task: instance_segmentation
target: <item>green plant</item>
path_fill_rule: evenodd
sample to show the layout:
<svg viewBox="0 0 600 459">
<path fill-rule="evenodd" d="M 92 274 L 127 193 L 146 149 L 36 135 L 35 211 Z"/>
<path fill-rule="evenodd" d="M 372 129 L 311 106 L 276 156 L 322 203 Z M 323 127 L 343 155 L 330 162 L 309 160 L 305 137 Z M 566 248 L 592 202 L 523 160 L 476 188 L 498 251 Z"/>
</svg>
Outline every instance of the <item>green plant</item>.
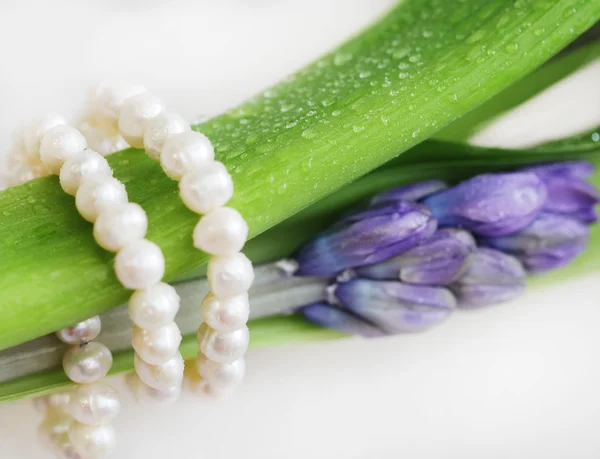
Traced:
<svg viewBox="0 0 600 459">
<path fill-rule="evenodd" d="M 600 3 L 568 0 L 465 1 L 409 0 L 392 9 L 379 22 L 332 53 L 283 82 L 237 108 L 197 127 L 212 139 L 218 156 L 233 174 L 237 192 L 232 203 L 249 221 L 252 237 L 264 233 L 249 244 L 249 252 L 256 262 L 283 256 L 340 210 L 374 191 L 404 181 L 438 177 L 454 181 L 480 171 L 502 169 L 524 163 L 563 158 L 570 154 L 593 156 L 598 146 L 584 137 L 566 146 L 549 146 L 521 154 L 427 141 L 372 173 L 378 167 L 427 138 L 536 68 L 600 18 Z M 10 347 L 124 303 L 129 293 L 118 284 L 112 270 L 112 256 L 95 245 L 90 225 L 78 216 L 72 199 L 63 193 L 56 178 L 44 178 L 0 193 L 0 250 L 4 266 L 0 278 L 0 349 Z M 175 183 L 165 178 L 159 166 L 146 159 L 141 151 L 128 150 L 109 157 L 117 177 L 126 183 L 130 198 L 144 207 L 150 217 L 150 238 L 162 247 L 167 259 L 167 278 L 172 280 L 205 262 L 207 258 L 193 250 L 190 236 L 196 218 L 179 203 Z M 600 48 L 594 45 L 556 61 L 508 91 L 512 98 L 498 97 L 474 112 L 481 123 L 524 100 L 597 55 Z M 288 339 L 335 336 L 294 318 L 278 318 L 252 323 L 254 344 Z M 0 396 L 5 399 L 47 389 L 63 383 L 60 371 L 32 385 L 4 387 Z M 446 138 L 464 139 L 470 130 L 458 124 L 443 131 Z M 569 270 L 585 269 L 597 262 L 598 243 L 594 243 L 593 254 Z M 128 355 L 116 356 L 115 372 L 131 367 Z M 196 352 L 189 338 L 184 341 L 183 353 Z"/>
</svg>

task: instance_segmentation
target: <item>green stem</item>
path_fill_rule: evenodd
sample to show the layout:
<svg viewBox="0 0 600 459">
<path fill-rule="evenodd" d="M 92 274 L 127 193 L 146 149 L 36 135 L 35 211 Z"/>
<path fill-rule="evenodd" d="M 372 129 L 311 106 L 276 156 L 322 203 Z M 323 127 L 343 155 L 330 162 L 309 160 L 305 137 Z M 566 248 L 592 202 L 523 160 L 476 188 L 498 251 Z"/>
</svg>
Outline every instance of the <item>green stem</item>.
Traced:
<svg viewBox="0 0 600 459">
<path fill-rule="evenodd" d="M 424 144 L 429 146 L 422 154 L 433 158 L 446 153 L 450 160 L 434 163 L 406 165 L 390 163 L 365 177 L 351 184 L 284 223 L 279 225 L 253 240 L 250 245 L 252 252 L 266 258 L 279 258 L 289 255 L 301 242 L 329 224 L 350 207 L 366 197 L 387 188 L 426 179 L 439 178 L 454 183 L 477 173 L 510 170 L 526 164 L 555 160 L 588 159 L 598 166 L 591 182 L 600 188 L 600 143 L 593 141 L 590 134 L 558 143 L 544 151 L 540 148 L 525 150 L 511 150 L 491 149 L 431 141 Z M 251 337 L 251 346 L 255 347 L 279 345 L 345 337 L 341 333 L 317 327 L 296 316 L 282 316 L 250 321 Z M 35 394 L 37 395 L 66 386 L 70 383 L 59 366 L 54 369 L 30 375 L 0 384 L 0 402 L 13 400 Z M 572 264 L 554 272 L 532 278 L 529 285 L 538 287 L 546 283 L 555 283 L 580 274 L 600 270 L 600 225 L 593 225 L 588 250 Z M 124 350 L 116 354 L 112 374 L 132 370 L 132 351 Z M 197 351 L 195 333 L 185 336 L 181 350 L 185 358 L 193 357 Z M 24 350 L 34 355 L 35 349 L 28 348 Z"/>
<path fill-rule="evenodd" d="M 436 0 L 408 0 L 393 9 L 375 25 L 299 73 L 231 111 L 198 127 L 212 139 L 219 160 L 223 161 L 234 178 L 237 192 L 231 203 L 248 221 L 252 238 L 410 148 L 543 63 L 600 18 L 600 2 L 564 0 L 538 0 L 507 2 L 503 0 L 466 0 L 459 2 L 440 2 Z M 0 275 L 0 349 L 23 342 L 122 304 L 130 294 L 116 280 L 112 267 L 112 255 L 99 248 L 92 238 L 92 226 L 80 219 L 70 197 L 62 192 L 55 177 L 41 179 L 0 193 L 0 255 L 3 263 Z M 142 151 L 131 150 L 115 154 L 109 159 L 117 177 L 125 182 L 131 200 L 141 204 L 149 215 L 149 238 L 161 246 L 167 261 L 166 281 L 170 280 L 206 262 L 207 256 L 193 249 L 190 236 L 197 218 L 180 203 L 175 183 L 165 177 L 160 167 L 146 158 Z"/>
</svg>

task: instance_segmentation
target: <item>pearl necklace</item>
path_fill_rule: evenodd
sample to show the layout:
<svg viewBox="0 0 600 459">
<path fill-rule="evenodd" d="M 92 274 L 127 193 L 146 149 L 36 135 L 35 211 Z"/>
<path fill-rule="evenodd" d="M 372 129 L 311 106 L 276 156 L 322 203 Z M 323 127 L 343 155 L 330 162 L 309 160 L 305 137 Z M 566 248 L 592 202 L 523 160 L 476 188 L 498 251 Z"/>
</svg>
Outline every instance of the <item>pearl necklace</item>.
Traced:
<svg viewBox="0 0 600 459">
<path fill-rule="evenodd" d="M 214 150 L 209 139 L 199 132 L 192 131 L 189 125 L 179 115 L 166 113 L 160 100 L 148 92 L 140 92 L 126 99 L 118 116 L 110 108 L 120 95 L 107 90 L 99 100 L 98 113 L 111 113 L 110 120 L 118 125 L 119 132 L 130 145 L 137 148 L 144 148 L 151 159 L 159 161 L 166 174 L 171 178 L 178 181 L 181 199 L 190 210 L 202 216 L 193 231 L 193 242 L 195 247 L 211 255 L 207 276 L 211 291 L 202 302 L 201 309 L 204 323 L 198 329 L 198 343 L 200 351 L 197 361 L 198 372 L 203 380 L 202 387 L 207 394 L 220 395 L 239 383 L 243 378 L 245 371 L 243 356 L 247 349 L 249 340 L 249 332 L 246 324 L 249 313 L 248 291 L 254 279 L 254 272 L 251 262 L 241 251 L 247 239 L 248 226 L 238 211 L 225 206 L 233 194 L 233 181 L 224 165 L 214 159 Z"/>
<path fill-rule="evenodd" d="M 159 247 L 145 238 L 148 223 L 146 213 L 139 205 L 129 202 L 124 185 L 114 177 L 112 170 L 103 156 L 129 144 L 137 148 L 144 148 L 151 159 L 159 161 L 166 174 L 179 182 L 180 197 L 189 209 L 202 216 L 193 233 L 193 246 L 211 255 L 207 275 L 211 291 L 201 303 L 203 322 L 198 331 L 199 352 L 194 373 L 199 374 L 199 386 L 204 393 L 215 396 L 223 395 L 240 382 L 245 374 L 244 354 L 248 348 L 249 334 L 247 323 L 249 312 L 248 291 L 254 279 L 253 265 L 241 251 L 247 239 L 248 227 L 240 213 L 225 205 L 233 195 L 233 182 L 224 165 L 214 159 L 214 150 L 209 139 L 192 129 L 179 115 L 164 113 L 162 102 L 141 87 L 121 88 L 99 87 L 95 92 L 87 121 L 83 123 L 81 131 L 69 125 L 59 115 L 49 115 L 33 123 L 21 133 L 17 146 L 18 164 L 10 178 L 15 185 L 50 173 L 59 175 L 61 186 L 65 192 L 75 197 L 75 204 L 82 217 L 94 224 L 94 237 L 101 247 L 115 253 L 115 272 L 122 285 L 135 291 L 129 302 L 129 313 L 134 325 L 132 344 L 135 351 L 134 363 L 136 374 L 127 379 L 138 400 L 165 403 L 177 399 L 180 393 L 184 368 L 183 360 L 178 350 L 182 335 L 174 320 L 180 300 L 174 289 L 161 281 L 165 267 L 164 257 Z M 109 422 L 119 413 L 120 405 L 116 392 L 101 380 L 112 367 L 112 354 L 103 344 L 91 341 L 100 333 L 100 318 L 94 317 L 56 333 L 59 338 L 73 347 L 64 355 L 63 368 L 70 379 L 79 384 L 72 392 L 47 398 L 47 416 L 41 428 L 45 442 L 59 454 L 75 457 L 105 457 L 114 447 L 115 434 Z M 86 136 L 100 153 L 89 148 Z M 65 403 L 51 403 L 56 399 Z"/>
</svg>

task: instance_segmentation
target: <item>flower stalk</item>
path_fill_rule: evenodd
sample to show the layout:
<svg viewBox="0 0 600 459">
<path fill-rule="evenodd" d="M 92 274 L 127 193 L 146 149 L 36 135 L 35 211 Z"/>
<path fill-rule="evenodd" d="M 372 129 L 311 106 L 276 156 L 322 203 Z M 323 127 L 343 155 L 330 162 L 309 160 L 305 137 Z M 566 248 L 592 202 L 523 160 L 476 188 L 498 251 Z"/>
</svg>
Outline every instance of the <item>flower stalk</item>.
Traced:
<svg viewBox="0 0 600 459">
<path fill-rule="evenodd" d="M 437 1 L 408 0 L 395 7 L 378 23 L 291 78 L 222 115 L 197 127 L 214 143 L 218 159 L 224 162 L 233 176 L 237 192 L 231 203 L 248 221 L 252 238 L 412 147 L 543 63 L 600 18 L 600 5 L 596 2 L 580 2 L 574 11 L 572 0 L 517 2 L 473 0 L 446 3 L 444 8 Z M 46 178 L 0 193 L 0 251 L 3 261 L 0 283 L 0 349 L 3 349 L 108 310 L 125 301 L 129 293 L 119 285 L 112 271 L 112 257 L 95 245 L 90 226 L 78 217 L 71 199 L 62 193 L 55 178 Z M 166 280 L 171 280 L 206 262 L 207 258 L 192 251 L 190 237 L 195 219 L 177 199 L 175 184 L 163 176 L 159 166 L 147 160 L 141 152 L 132 150 L 113 154 L 110 160 L 116 177 L 125 182 L 132 201 L 142 204 L 149 216 L 149 238 L 162 248 L 167 260 Z"/>
</svg>

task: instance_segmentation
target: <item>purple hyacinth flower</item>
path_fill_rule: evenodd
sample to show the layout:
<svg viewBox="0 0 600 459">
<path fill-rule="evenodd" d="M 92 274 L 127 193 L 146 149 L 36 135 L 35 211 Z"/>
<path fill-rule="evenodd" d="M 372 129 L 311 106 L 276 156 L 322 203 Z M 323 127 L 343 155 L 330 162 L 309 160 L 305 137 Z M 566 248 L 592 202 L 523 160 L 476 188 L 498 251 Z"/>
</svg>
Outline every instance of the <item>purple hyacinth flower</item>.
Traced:
<svg viewBox="0 0 600 459">
<path fill-rule="evenodd" d="M 526 280 L 526 273 L 520 261 L 514 257 L 493 249 L 485 248 L 479 248 L 472 254 L 469 266 L 458 281 L 451 285 L 452 290 L 458 298 L 458 306 L 462 308 L 475 308 L 504 302 L 512 299 L 520 295 L 524 292 Z"/>
<path fill-rule="evenodd" d="M 427 205 L 441 226 L 450 227 L 461 227 L 483 236 L 497 236 L 509 234 L 521 230 L 530 224 L 541 211 L 545 203 L 547 194 L 545 186 L 536 174 L 527 172 L 519 173 L 493 174 L 480 175 L 451 188 L 435 194 L 424 199 L 423 203 Z"/>
<path fill-rule="evenodd" d="M 494 238 L 486 238 L 481 240 L 481 244 L 514 255 L 523 263 L 527 270 L 534 272 L 548 271 L 568 264 L 584 251 L 587 246 L 589 235 L 589 228 L 579 220 L 561 215 L 544 212 L 538 216 L 534 222 L 525 229 L 512 235 Z"/>
<path fill-rule="evenodd" d="M 543 180 L 554 177 L 584 179 L 589 177 L 594 171 L 594 166 L 590 163 L 586 161 L 566 161 L 562 162 L 552 163 L 533 166 L 523 169 L 523 171 L 531 172 L 535 173 Z"/>
<path fill-rule="evenodd" d="M 366 279 L 355 279 L 348 282 L 337 284 L 334 291 L 334 295 L 343 307 L 374 324 L 388 333 L 400 333 L 421 331 L 441 321 L 450 315 L 456 306 L 456 300 L 453 294 L 446 288 L 438 287 L 411 285 L 396 281 L 378 281 Z"/>
<path fill-rule="evenodd" d="M 393 202 L 402 200 L 407 201 L 418 201 L 432 194 L 447 188 L 447 185 L 442 180 L 431 180 L 427 181 L 421 182 L 393 188 L 379 194 L 372 198 L 371 204 L 379 204 Z"/>
<path fill-rule="evenodd" d="M 406 251 L 397 256 L 379 263 L 362 267 L 356 269 L 357 274 L 361 277 L 376 279 L 396 279 L 413 284 L 440 285 L 447 285 L 457 280 L 468 265 L 469 258 L 476 248 L 476 243 L 471 234 L 463 230 L 451 229 L 440 229 L 430 238 L 414 248 Z"/>
<path fill-rule="evenodd" d="M 412 248 L 431 236 L 437 228 L 437 223 L 425 205 L 402 201 L 391 204 L 374 207 L 345 218 L 325 232 L 318 235 L 298 251 L 294 257 L 298 264 L 296 275 L 307 276 L 332 276 L 346 269 L 378 262 L 394 256 L 403 251 Z"/>
<path fill-rule="evenodd" d="M 584 180 L 593 172 L 593 165 L 583 161 L 568 162 L 537 166 L 526 169 L 537 175 L 544 183 L 548 192 L 548 197 L 544 206 L 544 210 L 573 217 L 585 223 L 592 223 L 598 220 L 595 207 L 600 201 L 600 193 L 595 187 Z"/>
<path fill-rule="evenodd" d="M 342 308 L 324 303 L 315 303 L 299 308 L 299 311 L 307 320 L 318 325 L 350 334 L 370 338 L 385 336 L 386 334 L 383 330 L 365 320 Z"/>
</svg>

